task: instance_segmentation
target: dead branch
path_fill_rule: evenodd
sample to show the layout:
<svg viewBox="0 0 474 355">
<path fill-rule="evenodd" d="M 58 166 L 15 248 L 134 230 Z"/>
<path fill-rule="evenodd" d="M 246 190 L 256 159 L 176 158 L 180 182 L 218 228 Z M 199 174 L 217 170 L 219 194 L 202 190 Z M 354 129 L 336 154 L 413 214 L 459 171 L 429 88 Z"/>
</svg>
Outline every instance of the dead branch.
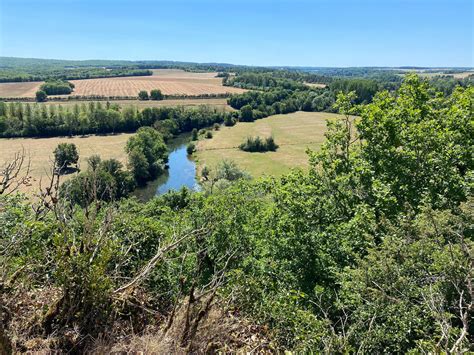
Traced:
<svg viewBox="0 0 474 355">
<path fill-rule="evenodd" d="M 8 195 L 13 193 L 19 189 L 22 185 L 26 186 L 30 186 L 31 184 L 30 167 L 31 169 L 31 159 L 29 155 L 27 155 L 23 147 L 22 150 L 15 153 L 13 157 L 9 162 L 5 162 L 3 166 L 0 169 L 0 195 L 3 194 Z"/>
</svg>

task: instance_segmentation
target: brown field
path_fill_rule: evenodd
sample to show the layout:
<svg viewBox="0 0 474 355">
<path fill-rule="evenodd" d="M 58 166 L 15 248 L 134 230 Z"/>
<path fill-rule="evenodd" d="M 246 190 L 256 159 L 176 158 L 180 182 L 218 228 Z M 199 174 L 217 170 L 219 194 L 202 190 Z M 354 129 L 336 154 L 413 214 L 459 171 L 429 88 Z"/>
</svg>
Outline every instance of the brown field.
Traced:
<svg viewBox="0 0 474 355">
<path fill-rule="evenodd" d="M 168 99 L 159 101 L 147 100 L 149 101 L 133 100 L 114 100 L 109 102 L 112 104 L 118 104 L 121 108 L 132 106 L 136 107 L 140 109 L 148 107 L 173 106 L 183 106 L 190 107 L 194 106 L 207 105 L 218 108 L 221 108 L 226 111 L 233 111 L 234 109 L 227 104 L 227 98 L 214 98 L 194 99 L 190 98 L 188 99 Z M 77 100 L 69 100 L 67 101 L 49 101 L 42 103 L 22 102 L 25 103 L 52 106 L 56 105 L 67 106 L 69 107 L 77 104 L 81 105 L 85 103 L 86 105 L 91 101 Z M 101 101 L 101 105 L 105 105 L 105 101 Z"/>
<path fill-rule="evenodd" d="M 16 82 L 14 83 L 0 83 L 0 97 L 35 97 L 35 93 L 39 88 L 42 82 Z"/>
<path fill-rule="evenodd" d="M 30 174 L 33 179 L 31 186 L 23 189 L 23 191 L 31 194 L 36 192 L 39 187 L 40 180 L 43 179 L 43 187 L 51 171 L 54 150 L 57 145 L 64 142 L 76 144 L 80 156 L 79 167 L 86 167 L 86 159 L 92 155 L 99 154 L 103 159 L 114 158 L 126 165 L 126 155 L 124 148 L 127 140 L 133 134 L 119 134 L 115 135 L 78 137 L 30 138 L 0 139 L 0 153 L 1 151 L 0 165 L 2 165 L 14 156 L 15 153 L 20 151 L 24 148 L 25 152 L 31 158 L 31 169 Z M 70 174 L 61 177 L 62 181 L 69 178 L 75 174 Z"/>
<path fill-rule="evenodd" d="M 318 88 L 324 88 L 328 85 L 325 84 L 319 83 L 309 83 L 305 82 L 306 85 L 311 87 Z"/>
<path fill-rule="evenodd" d="M 153 71 L 153 76 L 147 76 L 107 78 L 76 80 L 70 80 L 75 85 L 75 89 L 72 95 L 85 96 L 93 95 L 110 96 L 136 96 L 140 90 L 150 91 L 153 89 L 160 89 L 164 95 L 190 95 L 188 96 L 207 94 L 241 93 L 246 90 L 230 87 L 226 87 L 222 85 L 222 79 L 215 77 L 216 73 L 194 73 L 171 69 L 159 69 Z M 0 97 L 34 97 L 35 93 L 41 84 L 41 82 L 31 82 L 29 83 L 0 83 Z"/>
</svg>

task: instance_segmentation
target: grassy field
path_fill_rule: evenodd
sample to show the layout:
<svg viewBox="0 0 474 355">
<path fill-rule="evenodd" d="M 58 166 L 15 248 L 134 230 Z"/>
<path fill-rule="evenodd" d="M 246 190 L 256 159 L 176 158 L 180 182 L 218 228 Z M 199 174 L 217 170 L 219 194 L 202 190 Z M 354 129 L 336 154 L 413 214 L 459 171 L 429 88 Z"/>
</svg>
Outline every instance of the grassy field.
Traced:
<svg viewBox="0 0 474 355">
<path fill-rule="evenodd" d="M 243 92 L 246 90 L 230 87 L 226 87 L 222 85 L 222 79 L 216 77 L 216 73 L 209 72 L 201 73 L 192 73 L 181 70 L 167 69 L 161 69 L 157 70 L 153 70 L 153 76 L 140 76 L 109 78 L 90 79 L 78 80 L 70 80 L 76 86 L 72 95 L 85 96 L 93 95 L 112 96 L 136 96 L 140 90 L 150 91 L 153 89 L 160 89 L 164 95 L 189 95 L 239 93 Z M 41 84 L 41 82 L 29 83 L 0 83 L 0 97 L 33 97 Z"/>
<path fill-rule="evenodd" d="M 255 177 L 266 175 L 280 176 L 294 167 L 305 167 L 308 163 L 307 148 L 317 149 L 325 139 L 324 134 L 326 130 L 326 119 L 333 119 L 340 116 L 336 114 L 307 112 L 297 112 L 292 114 L 271 116 L 251 123 L 239 123 L 233 127 L 222 127 L 219 132 L 215 130 L 213 139 L 206 139 L 198 142 L 196 156 L 199 168 L 205 165 L 210 167 L 214 166 L 223 159 L 229 159 L 235 161 L 238 165 Z M 243 152 L 238 147 L 247 136 L 258 136 L 264 137 L 272 135 L 280 147 L 276 152 L 256 153 Z"/>
<path fill-rule="evenodd" d="M 16 152 L 20 151 L 24 148 L 31 160 L 31 170 L 30 174 L 33 179 L 32 186 L 25 188 L 25 192 L 31 193 L 37 190 L 41 179 L 46 179 L 51 170 L 54 149 L 60 143 L 66 142 L 76 144 L 80 157 L 79 166 L 85 168 L 86 166 L 86 159 L 92 155 L 99 154 L 103 159 L 114 158 L 126 165 L 126 154 L 124 149 L 127 139 L 133 134 L 120 134 L 116 135 L 78 137 L 36 138 L 30 138 L 0 139 L 1 165 L 13 157 Z M 68 179 L 73 175 L 65 175 L 62 179 Z"/>
<path fill-rule="evenodd" d="M 122 107 L 134 106 L 140 109 L 148 107 L 173 106 L 184 106 L 188 107 L 204 105 L 209 105 L 214 107 L 221 108 L 226 111 L 233 111 L 234 109 L 227 104 L 227 99 L 223 98 L 215 98 L 195 99 L 189 98 L 191 99 L 174 99 L 157 101 L 151 100 L 146 101 L 136 100 L 117 100 L 109 101 L 113 104 L 117 104 Z M 26 103 L 51 106 L 52 105 L 70 106 L 86 104 L 86 105 L 91 101 L 85 101 L 72 100 L 68 101 L 48 101 L 43 103 L 23 102 Z M 101 101 L 102 105 L 104 105 L 105 101 Z"/>
</svg>

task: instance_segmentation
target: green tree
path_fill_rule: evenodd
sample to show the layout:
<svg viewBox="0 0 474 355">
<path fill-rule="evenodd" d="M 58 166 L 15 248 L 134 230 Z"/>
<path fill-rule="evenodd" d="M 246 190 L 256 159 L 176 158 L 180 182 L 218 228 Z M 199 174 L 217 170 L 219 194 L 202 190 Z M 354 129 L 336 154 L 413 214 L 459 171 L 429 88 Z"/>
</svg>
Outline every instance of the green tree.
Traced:
<svg viewBox="0 0 474 355">
<path fill-rule="evenodd" d="M 71 165 L 75 164 L 77 168 L 79 156 L 76 145 L 73 143 L 61 143 L 55 148 L 54 152 L 55 162 L 55 166 L 59 169 L 63 169 L 67 168 Z"/>
<path fill-rule="evenodd" d="M 163 98 L 164 98 L 162 93 L 161 90 L 157 89 L 154 89 L 150 91 L 150 99 L 153 100 L 163 100 Z"/>
<path fill-rule="evenodd" d="M 147 91 L 141 90 L 143 91 L 139 91 L 138 96 L 139 99 L 142 100 L 147 100 L 149 99 L 149 95 Z"/>
<path fill-rule="evenodd" d="M 162 170 L 164 165 L 167 161 L 167 148 L 162 135 L 154 129 L 150 127 L 141 127 L 134 136 L 130 137 L 126 145 L 126 150 L 129 155 L 129 166 L 137 182 L 142 184 L 148 180 L 157 176 Z"/>
<path fill-rule="evenodd" d="M 249 105 L 244 105 L 240 110 L 240 120 L 244 122 L 251 122 L 254 120 L 253 111 L 252 107 Z"/>
<path fill-rule="evenodd" d="M 47 96 L 46 92 L 42 90 L 38 90 L 36 93 L 36 101 L 39 102 L 43 102 L 47 100 Z"/>
</svg>

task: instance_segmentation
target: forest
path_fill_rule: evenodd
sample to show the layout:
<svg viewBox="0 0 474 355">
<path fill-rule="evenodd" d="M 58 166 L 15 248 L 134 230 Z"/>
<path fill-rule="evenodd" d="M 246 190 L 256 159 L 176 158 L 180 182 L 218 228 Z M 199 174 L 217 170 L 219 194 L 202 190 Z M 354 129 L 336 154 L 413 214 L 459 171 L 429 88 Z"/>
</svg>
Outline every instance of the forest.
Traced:
<svg viewBox="0 0 474 355">
<path fill-rule="evenodd" d="M 322 95 L 330 96 L 323 109 L 338 111 L 343 117 L 329 122 L 326 140 L 319 151 L 308 151 L 309 169 L 292 171 L 280 178 L 254 179 L 229 161 L 204 174 L 200 193 L 186 190 L 164 194 L 143 204 L 123 191 L 103 198 L 108 186 L 98 186 L 100 173 L 108 179 L 129 179 L 115 163 L 92 158 L 83 181 L 68 188 L 88 194 L 78 201 L 73 193 L 61 193 L 61 174 L 55 172 L 33 203 L 17 191 L 27 182 L 27 159 L 20 153 L 3 168 L 0 177 L 0 296 L 0 351 L 100 352 L 149 350 L 161 353 L 239 352 L 412 353 L 459 353 L 473 351 L 474 203 L 474 87 L 459 85 L 441 94 L 429 81 L 409 73 L 396 88 L 373 87 L 372 78 L 351 85 L 337 84 L 336 89 L 284 88 L 287 79 L 257 82 L 245 75 L 245 82 L 262 89 L 231 97 L 228 102 L 238 110 L 230 117 L 200 109 L 166 108 L 131 110 L 93 104 L 77 106 L 71 110 L 2 103 L 0 114 L 3 134 L 60 134 L 81 125 L 67 126 L 57 117 L 88 117 L 82 127 L 101 133 L 103 117 L 95 121 L 96 115 L 110 116 L 108 128 L 138 130 L 137 138 L 126 143 L 128 152 L 142 156 L 135 161 L 157 164 L 156 156 L 165 157 L 162 133 L 148 126 L 168 124 L 183 132 L 228 119 L 251 120 L 279 112 L 317 107 Z M 155 148 L 148 142 L 160 142 Z"/>
</svg>

